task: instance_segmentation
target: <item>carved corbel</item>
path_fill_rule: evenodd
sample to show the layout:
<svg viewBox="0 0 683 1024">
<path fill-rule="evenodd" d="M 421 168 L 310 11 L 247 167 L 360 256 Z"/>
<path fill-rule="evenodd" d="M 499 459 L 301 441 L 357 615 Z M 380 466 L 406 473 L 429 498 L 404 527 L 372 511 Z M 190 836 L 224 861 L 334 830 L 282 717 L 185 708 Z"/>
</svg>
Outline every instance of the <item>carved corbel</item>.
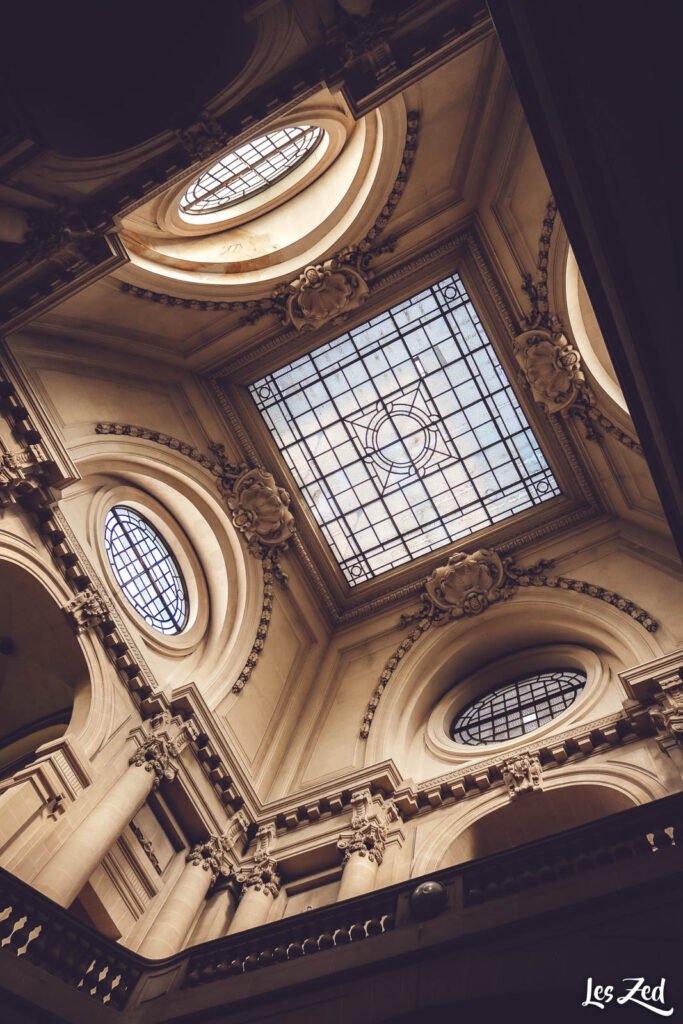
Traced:
<svg viewBox="0 0 683 1024">
<path fill-rule="evenodd" d="M 505 762 L 501 767 L 502 778 L 511 799 L 516 797 L 523 793 L 533 792 L 542 788 L 542 767 L 538 756 L 527 753 L 523 753 Z"/>
<path fill-rule="evenodd" d="M 67 617 L 77 635 L 100 625 L 109 620 L 111 615 L 109 606 L 103 594 L 93 586 L 89 586 L 78 594 L 63 606 L 62 610 Z"/>
<path fill-rule="evenodd" d="M 29 449 L 10 452 L 0 452 L 0 508 L 8 506 L 14 502 L 24 499 L 37 490 L 46 482 L 45 478 L 49 465 L 48 461 L 36 455 Z"/>
</svg>

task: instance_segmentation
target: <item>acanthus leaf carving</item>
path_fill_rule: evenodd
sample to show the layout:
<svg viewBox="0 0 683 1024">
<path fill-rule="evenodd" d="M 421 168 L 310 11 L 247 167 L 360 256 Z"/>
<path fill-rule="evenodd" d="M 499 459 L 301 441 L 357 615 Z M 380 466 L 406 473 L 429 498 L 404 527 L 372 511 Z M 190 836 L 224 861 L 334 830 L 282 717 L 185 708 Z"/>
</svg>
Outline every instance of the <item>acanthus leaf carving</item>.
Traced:
<svg viewBox="0 0 683 1024">
<path fill-rule="evenodd" d="M 256 848 L 252 865 L 235 870 L 235 879 L 241 886 L 242 896 L 249 888 L 270 894 L 274 899 L 278 895 L 281 885 L 281 879 L 277 872 L 277 862 L 270 854 L 270 845 L 275 836 L 275 826 L 272 822 L 259 827 L 256 834 Z"/>
<path fill-rule="evenodd" d="M 219 876 L 228 877 L 233 873 L 233 867 L 227 860 L 227 850 L 222 836 L 210 835 L 205 841 L 195 844 L 186 855 L 186 862 L 197 866 L 206 871 L 210 871 L 212 876 L 212 885 Z"/>
<path fill-rule="evenodd" d="M 343 864 L 345 865 L 353 854 L 357 853 L 361 857 L 366 857 L 380 865 L 385 851 L 387 835 L 387 821 L 396 820 L 398 816 L 395 806 L 387 808 L 385 820 L 381 821 L 376 815 L 370 817 L 372 806 L 370 790 L 366 789 L 352 793 L 351 800 L 353 810 L 350 830 L 341 833 L 336 847 L 344 852 Z"/>
</svg>

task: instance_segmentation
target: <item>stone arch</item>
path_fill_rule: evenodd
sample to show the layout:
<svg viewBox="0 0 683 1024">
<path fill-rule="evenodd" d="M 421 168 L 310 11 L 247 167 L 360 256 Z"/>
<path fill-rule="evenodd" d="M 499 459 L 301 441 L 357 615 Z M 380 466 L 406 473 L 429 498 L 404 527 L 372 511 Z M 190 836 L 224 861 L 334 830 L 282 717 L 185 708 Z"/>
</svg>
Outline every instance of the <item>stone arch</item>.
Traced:
<svg viewBox="0 0 683 1024">
<path fill-rule="evenodd" d="M 502 851 L 666 796 L 668 791 L 653 773 L 626 763 L 604 763 L 576 765 L 544 778 L 542 790 L 521 795 L 512 801 L 502 787 L 485 793 L 468 807 L 458 808 L 438 819 L 425 838 L 413 865 L 412 876 L 418 876 L 446 867 Z"/>
<path fill-rule="evenodd" d="M 0 556 L 0 590 L 4 593 L 0 606 L 0 696 L 3 712 L 0 728 L 0 776 L 8 777 L 32 761 L 41 746 L 70 732 L 73 736 L 86 732 L 92 706 L 91 659 L 86 656 L 83 645 L 75 636 L 61 608 L 71 595 L 60 597 L 48 574 L 30 566 L 25 558 L 20 560 L 5 549 Z"/>
</svg>

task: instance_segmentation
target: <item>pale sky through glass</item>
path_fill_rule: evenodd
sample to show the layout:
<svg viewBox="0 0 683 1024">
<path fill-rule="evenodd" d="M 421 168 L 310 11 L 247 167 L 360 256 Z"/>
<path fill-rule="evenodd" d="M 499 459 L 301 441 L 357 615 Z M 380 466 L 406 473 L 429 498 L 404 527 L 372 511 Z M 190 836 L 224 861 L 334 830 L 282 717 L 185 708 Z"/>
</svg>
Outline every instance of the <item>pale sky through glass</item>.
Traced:
<svg viewBox="0 0 683 1024">
<path fill-rule="evenodd" d="M 453 275 L 249 386 L 252 396 L 350 586 L 354 586 L 561 493 L 459 276 Z"/>
</svg>

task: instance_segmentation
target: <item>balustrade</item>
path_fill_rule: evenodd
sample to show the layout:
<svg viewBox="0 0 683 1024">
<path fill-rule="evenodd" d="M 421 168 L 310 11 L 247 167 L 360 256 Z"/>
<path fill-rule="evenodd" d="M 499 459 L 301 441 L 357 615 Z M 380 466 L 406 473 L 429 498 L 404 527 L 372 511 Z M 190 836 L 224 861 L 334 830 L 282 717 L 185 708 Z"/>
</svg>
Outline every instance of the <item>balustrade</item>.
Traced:
<svg viewBox="0 0 683 1024">
<path fill-rule="evenodd" d="M 131 993 L 158 964 L 177 968 L 169 973 L 170 985 L 185 988 L 250 972 L 354 943 L 377 940 L 381 949 L 380 935 L 405 928 L 433 914 L 456 912 L 460 928 L 474 931 L 484 904 L 499 901 L 502 908 L 507 895 L 576 879 L 582 891 L 587 878 L 617 864 L 620 871 L 611 873 L 605 884 L 621 892 L 624 873 L 631 863 L 639 869 L 634 885 L 647 880 L 647 864 L 660 865 L 678 875 L 683 847 L 683 794 L 677 794 L 510 850 L 436 872 L 425 879 L 419 878 L 208 942 L 162 960 L 150 960 L 129 951 L 73 918 L 68 912 L 7 872 L 0 870 L 0 944 L 4 954 L 23 958 L 93 998 L 121 1009 L 131 1003 Z M 408 897 L 422 882 L 434 880 L 449 896 L 434 902 L 435 911 L 420 915 Z M 191 861 L 185 869 L 193 884 L 200 873 L 203 886 L 212 873 Z M 508 922 L 531 912 L 524 903 L 508 901 Z M 196 905 L 196 893 L 193 887 L 191 905 Z M 543 909 L 553 906 L 551 897 Z"/>
</svg>

